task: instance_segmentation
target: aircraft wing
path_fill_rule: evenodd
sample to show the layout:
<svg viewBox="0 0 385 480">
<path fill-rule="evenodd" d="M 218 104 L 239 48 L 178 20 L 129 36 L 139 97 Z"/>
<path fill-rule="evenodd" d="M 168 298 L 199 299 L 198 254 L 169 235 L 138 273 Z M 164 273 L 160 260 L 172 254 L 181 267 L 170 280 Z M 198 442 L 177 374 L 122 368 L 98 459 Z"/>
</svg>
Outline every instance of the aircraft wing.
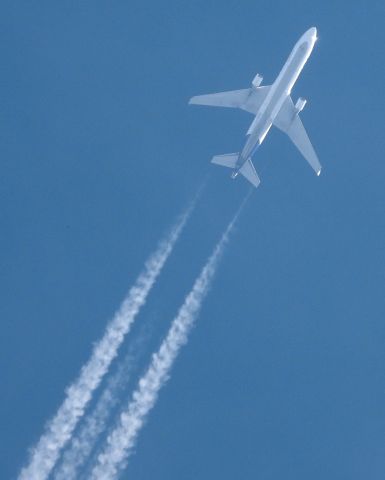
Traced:
<svg viewBox="0 0 385 480">
<path fill-rule="evenodd" d="M 256 87 L 238 90 L 195 96 L 190 99 L 189 104 L 212 106 L 221 107 L 239 108 L 255 115 L 258 111 L 269 90 L 270 86 L 263 86 L 261 87 Z"/>
<path fill-rule="evenodd" d="M 287 134 L 294 144 L 317 174 L 319 175 L 322 167 L 315 152 L 300 118 L 292 100 L 290 96 L 288 96 L 273 123 L 277 127 L 282 131 Z"/>
</svg>

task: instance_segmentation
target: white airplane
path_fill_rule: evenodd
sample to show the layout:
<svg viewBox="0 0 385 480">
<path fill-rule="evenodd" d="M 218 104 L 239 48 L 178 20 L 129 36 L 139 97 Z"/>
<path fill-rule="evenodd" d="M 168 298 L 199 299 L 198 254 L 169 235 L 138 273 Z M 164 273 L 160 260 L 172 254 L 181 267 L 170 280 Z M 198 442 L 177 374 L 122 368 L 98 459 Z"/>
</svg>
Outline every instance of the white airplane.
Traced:
<svg viewBox="0 0 385 480">
<path fill-rule="evenodd" d="M 263 79 L 258 73 L 253 80 L 251 88 L 191 97 L 189 104 L 239 108 L 256 115 L 247 132 L 247 140 L 241 153 L 236 153 L 214 156 L 210 162 L 232 169 L 232 179 L 240 173 L 256 187 L 258 187 L 260 180 L 251 161 L 251 157 L 262 143 L 273 124 L 289 136 L 292 141 L 318 175 L 321 171 L 321 166 L 303 125 L 298 115 L 306 105 L 306 99 L 299 98 L 295 105 L 290 95 L 293 87 L 312 51 L 317 37 L 317 30 L 313 27 L 304 33 L 295 45 L 284 66 L 273 84 L 268 86 L 260 86 Z"/>
</svg>

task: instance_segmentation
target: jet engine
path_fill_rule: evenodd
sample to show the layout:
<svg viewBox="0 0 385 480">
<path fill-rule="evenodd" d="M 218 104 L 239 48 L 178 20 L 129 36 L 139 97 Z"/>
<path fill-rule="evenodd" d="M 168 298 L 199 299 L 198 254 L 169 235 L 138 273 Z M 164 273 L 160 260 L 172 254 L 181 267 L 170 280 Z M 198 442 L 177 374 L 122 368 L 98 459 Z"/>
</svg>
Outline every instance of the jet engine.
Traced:
<svg viewBox="0 0 385 480">
<path fill-rule="evenodd" d="M 307 102 L 307 100 L 301 97 L 299 97 L 295 105 L 296 114 L 300 113 L 304 108 Z"/>
<path fill-rule="evenodd" d="M 259 74 L 257 74 L 254 78 L 252 82 L 252 86 L 255 88 L 259 87 L 263 80 L 263 77 Z"/>
</svg>

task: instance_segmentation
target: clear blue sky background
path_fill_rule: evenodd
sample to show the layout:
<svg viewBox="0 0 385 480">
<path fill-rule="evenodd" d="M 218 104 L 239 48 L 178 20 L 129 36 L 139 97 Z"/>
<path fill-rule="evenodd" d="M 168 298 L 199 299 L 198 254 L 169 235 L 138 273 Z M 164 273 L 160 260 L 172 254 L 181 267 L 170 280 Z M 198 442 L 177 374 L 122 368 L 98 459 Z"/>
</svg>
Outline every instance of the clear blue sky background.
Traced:
<svg viewBox="0 0 385 480">
<path fill-rule="evenodd" d="M 189 202 L 206 175 L 210 175 L 200 203 L 140 320 L 152 332 L 147 354 L 156 345 L 212 248 L 249 187 L 243 180 L 231 182 L 227 173 L 208 164 L 211 155 L 240 150 L 251 116 L 239 111 L 187 107 L 188 98 L 195 94 L 247 87 L 257 72 L 264 75 L 264 84 L 271 84 L 300 34 L 316 25 L 320 37 L 292 95 L 309 99 L 302 117 L 324 168 L 318 179 L 288 140 L 279 131 L 272 131 L 254 159 L 263 181 L 244 211 L 191 339 L 179 358 L 171 378 L 140 437 L 136 453 L 122 478 L 186 480 L 207 479 L 383 479 L 385 470 L 384 183 L 384 81 L 385 7 L 383 1 L 138 1 L 38 2 L 5 0 L 0 3 L 0 129 L 1 311 L 0 364 L 0 479 L 14 478 L 26 457 L 26 451 L 39 437 L 44 423 L 62 401 L 64 387 L 72 381 L 161 234 Z"/>
</svg>

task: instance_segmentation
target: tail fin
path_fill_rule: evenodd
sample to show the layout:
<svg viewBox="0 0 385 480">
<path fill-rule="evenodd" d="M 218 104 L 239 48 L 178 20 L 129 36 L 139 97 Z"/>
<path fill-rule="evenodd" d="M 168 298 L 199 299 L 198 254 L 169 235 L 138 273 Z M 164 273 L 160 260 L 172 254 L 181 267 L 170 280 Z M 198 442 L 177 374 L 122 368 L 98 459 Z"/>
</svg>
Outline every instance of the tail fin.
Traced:
<svg viewBox="0 0 385 480">
<path fill-rule="evenodd" d="M 232 154 L 217 155 L 212 158 L 211 163 L 225 167 L 234 169 L 236 167 L 239 154 L 237 153 L 230 153 Z"/>
<path fill-rule="evenodd" d="M 211 163 L 225 167 L 234 169 L 235 174 L 234 179 L 238 172 L 241 174 L 256 188 L 259 186 L 260 182 L 259 176 L 256 172 L 253 164 L 250 158 L 245 162 L 238 171 L 237 165 L 239 154 L 237 153 L 233 153 L 231 154 L 217 155 L 212 158 Z"/>
<path fill-rule="evenodd" d="M 248 181 L 252 183 L 255 188 L 259 187 L 260 181 L 258 175 L 255 170 L 254 166 L 250 158 L 243 164 L 239 171 Z"/>
</svg>

